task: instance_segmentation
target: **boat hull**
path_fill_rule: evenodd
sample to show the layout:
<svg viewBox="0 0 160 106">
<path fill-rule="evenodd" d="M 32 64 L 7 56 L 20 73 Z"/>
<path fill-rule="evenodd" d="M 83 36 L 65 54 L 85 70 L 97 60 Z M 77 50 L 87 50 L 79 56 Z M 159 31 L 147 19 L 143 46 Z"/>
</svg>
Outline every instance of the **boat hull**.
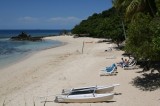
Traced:
<svg viewBox="0 0 160 106">
<path fill-rule="evenodd" d="M 95 91 L 93 92 L 99 94 L 108 93 L 113 91 L 115 86 L 118 86 L 120 84 L 113 84 L 115 85 L 107 86 L 96 86 L 86 87 L 71 89 L 63 89 L 62 92 L 63 95 L 74 94 L 78 94 L 85 93 L 85 94 L 89 93 L 93 93 L 92 91 Z"/>
<path fill-rule="evenodd" d="M 67 96 L 67 95 L 56 96 L 55 102 L 68 103 L 87 103 L 102 102 L 108 101 L 112 99 L 113 99 L 114 95 L 115 94 L 112 93 L 108 94 L 89 94 L 75 95 L 71 95 Z"/>
</svg>

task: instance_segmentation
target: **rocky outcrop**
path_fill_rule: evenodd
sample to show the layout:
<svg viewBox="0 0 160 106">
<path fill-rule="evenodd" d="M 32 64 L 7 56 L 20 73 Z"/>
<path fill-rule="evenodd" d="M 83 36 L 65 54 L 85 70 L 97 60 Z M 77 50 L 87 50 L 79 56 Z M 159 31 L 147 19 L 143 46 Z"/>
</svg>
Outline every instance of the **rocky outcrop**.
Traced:
<svg viewBox="0 0 160 106">
<path fill-rule="evenodd" d="M 21 41 L 25 40 L 32 41 L 42 41 L 42 38 L 44 37 L 31 37 L 31 35 L 27 35 L 27 34 L 23 32 L 17 36 L 11 37 L 11 40 L 16 40 Z"/>
</svg>

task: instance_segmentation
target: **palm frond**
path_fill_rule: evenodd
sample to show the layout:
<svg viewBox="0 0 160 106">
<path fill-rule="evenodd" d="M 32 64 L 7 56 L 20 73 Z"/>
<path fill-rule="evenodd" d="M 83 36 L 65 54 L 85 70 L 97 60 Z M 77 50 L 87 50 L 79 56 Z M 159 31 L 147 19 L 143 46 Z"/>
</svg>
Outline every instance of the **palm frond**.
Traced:
<svg viewBox="0 0 160 106">
<path fill-rule="evenodd" d="M 126 3 L 123 3 L 127 0 L 112 0 L 112 3 L 115 8 L 120 9 L 123 5 L 124 4 Z"/>
<path fill-rule="evenodd" d="M 143 0 L 133 0 L 128 6 L 126 10 L 126 18 L 130 18 L 134 15 L 133 14 L 137 12 L 139 7 L 140 7 Z"/>
</svg>

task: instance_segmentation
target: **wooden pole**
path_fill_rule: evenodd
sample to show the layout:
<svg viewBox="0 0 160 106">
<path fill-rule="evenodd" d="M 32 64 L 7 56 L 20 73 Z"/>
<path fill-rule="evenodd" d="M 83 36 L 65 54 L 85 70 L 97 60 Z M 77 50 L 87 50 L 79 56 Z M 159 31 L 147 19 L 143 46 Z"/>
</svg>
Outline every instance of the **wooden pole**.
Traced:
<svg viewBox="0 0 160 106">
<path fill-rule="evenodd" d="M 82 54 L 83 54 L 84 44 L 84 40 L 83 42 L 82 50 Z"/>
</svg>

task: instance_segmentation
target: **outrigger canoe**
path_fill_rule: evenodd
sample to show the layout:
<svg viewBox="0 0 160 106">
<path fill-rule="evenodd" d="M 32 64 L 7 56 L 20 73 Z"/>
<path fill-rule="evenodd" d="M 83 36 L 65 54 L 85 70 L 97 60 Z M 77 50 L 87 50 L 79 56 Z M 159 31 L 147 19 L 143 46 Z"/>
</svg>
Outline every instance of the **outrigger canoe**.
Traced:
<svg viewBox="0 0 160 106">
<path fill-rule="evenodd" d="M 114 95 L 114 93 L 109 93 L 101 94 L 91 93 L 93 94 L 89 93 L 91 94 L 86 94 L 72 95 L 61 95 L 57 96 L 56 95 L 55 102 L 62 103 L 87 103 L 102 102 L 108 101 L 112 99 L 113 99 Z"/>
<path fill-rule="evenodd" d="M 119 86 L 121 84 L 112 84 L 114 85 L 104 86 L 97 86 L 83 87 L 79 88 L 65 89 L 62 90 L 62 95 L 72 95 L 83 94 L 87 94 L 95 92 L 97 94 L 109 93 L 109 92 L 113 91 L 115 86 Z"/>
</svg>

